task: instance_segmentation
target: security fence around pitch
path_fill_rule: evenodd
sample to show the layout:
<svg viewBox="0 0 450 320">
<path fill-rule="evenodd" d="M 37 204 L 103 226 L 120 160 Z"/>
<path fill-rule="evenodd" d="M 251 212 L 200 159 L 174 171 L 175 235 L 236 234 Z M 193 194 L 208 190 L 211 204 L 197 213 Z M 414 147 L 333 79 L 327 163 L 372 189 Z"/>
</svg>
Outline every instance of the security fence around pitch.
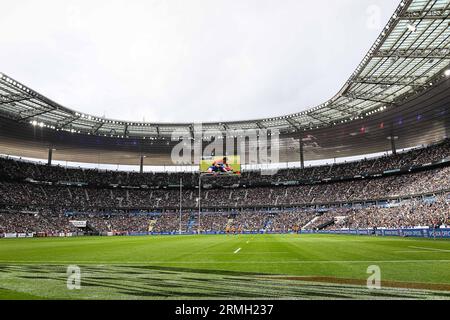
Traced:
<svg viewBox="0 0 450 320">
<path fill-rule="evenodd" d="M 332 234 L 355 235 L 361 235 L 384 236 L 413 237 L 426 238 L 450 238 L 450 228 L 439 228 L 435 229 L 429 228 L 408 228 L 406 229 L 399 228 L 395 229 L 363 229 L 323 230 L 318 231 L 312 230 L 303 230 L 298 233 L 309 234 L 315 233 L 320 234 Z"/>
<path fill-rule="evenodd" d="M 222 235 L 255 234 L 321 234 L 367 236 L 379 236 L 402 237 L 431 238 L 429 239 L 450 239 L 450 228 L 439 228 L 435 229 L 429 228 L 408 228 L 406 229 L 398 228 L 392 229 L 353 229 L 331 230 L 303 230 L 296 232 L 288 232 L 266 231 L 264 230 L 256 231 L 227 232 L 223 231 L 202 231 L 201 235 Z M 101 236 L 159 236 L 182 235 L 198 235 L 199 233 L 195 231 L 178 233 L 180 231 L 174 231 L 172 232 L 102 232 L 96 235 Z M 86 236 L 89 235 L 81 232 L 73 233 L 40 233 L 0 233 L 0 238 L 22 238 L 45 237 L 65 237 Z"/>
<path fill-rule="evenodd" d="M 380 236 L 416 237 L 421 238 L 450 238 L 450 228 L 441 228 L 437 229 L 423 228 L 410 228 L 404 229 L 399 228 L 395 229 L 354 229 L 332 230 L 303 230 L 296 232 L 280 232 L 260 230 L 261 231 L 254 231 L 230 232 L 228 233 L 224 231 L 205 231 L 200 234 L 206 235 L 227 234 L 325 234 L 348 235 Z M 172 232 L 163 232 L 155 233 L 157 232 L 141 233 L 130 233 L 130 235 L 179 235 L 178 231 Z M 193 235 L 198 234 L 197 232 L 183 232 L 182 235 Z"/>
</svg>

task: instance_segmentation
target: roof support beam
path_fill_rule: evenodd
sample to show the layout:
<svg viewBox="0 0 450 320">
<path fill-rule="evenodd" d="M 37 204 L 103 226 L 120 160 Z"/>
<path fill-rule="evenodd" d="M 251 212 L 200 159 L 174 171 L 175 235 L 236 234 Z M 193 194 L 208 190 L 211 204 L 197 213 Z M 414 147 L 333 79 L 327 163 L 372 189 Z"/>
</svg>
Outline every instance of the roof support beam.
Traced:
<svg viewBox="0 0 450 320">
<path fill-rule="evenodd" d="M 422 48 L 424 49 L 416 48 L 410 48 L 408 49 L 403 49 L 391 50 L 381 49 L 374 53 L 373 57 L 378 58 L 390 57 L 405 58 L 417 58 L 424 59 L 429 58 L 446 59 L 444 58 L 450 59 L 450 48 Z"/>
<path fill-rule="evenodd" d="M 427 77 L 421 76 L 404 76 L 398 75 L 400 76 L 371 76 L 359 77 L 355 79 L 355 82 L 362 82 L 366 81 L 379 83 L 383 81 L 385 81 L 391 83 L 395 83 L 403 81 L 408 82 L 416 82 L 422 80 L 426 81 Z"/>
<path fill-rule="evenodd" d="M 450 13 L 449 9 L 433 9 L 435 10 L 423 11 L 421 10 L 405 12 L 405 13 L 398 17 L 401 20 L 420 20 L 424 19 L 431 20 L 442 20 L 447 19 Z"/>
<path fill-rule="evenodd" d="M 409 86 L 421 86 L 424 84 L 422 83 L 411 82 L 405 81 L 396 81 L 392 82 L 388 81 L 381 81 L 365 80 L 361 80 L 359 81 L 355 81 L 355 83 L 373 85 L 377 85 L 390 86 L 394 85 Z"/>
<path fill-rule="evenodd" d="M 67 118 L 62 121 L 58 121 L 57 126 L 58 129 L 64 129 L 66 126 L 79 119 L 82 116 L 74 116 Z"/>
<path fill-rule="evenodd" d="M 298 130 L 300 130 L 300 127 L 298 122 L 293 120 L 294 119 L 290 119 L 288 118 L 285 120 L 295 128 Z"/>
<path fill-rule="evenodd" d="M 104 124 L 104 122 L 100 122 L 97 124 L 98 125 L 94 127 L 93 133 L 96 134 L 99 130 Z"/>
<path fill-rule="evenodd" d="M 0 105 L 6 104 L 28 100 L 32 99 L 32 97 L 28 95 L 20 94 L 9 94 L 7 95 L 0 95 Z"/>
<path fill-rule="evenodd" d="M 325 121 L 322 119 L 318 117 L 316 116 L 318 115 L 313 115 L 312 113 L 308 113 L 307 116 L 311 117 L 311 118 L 316 120 L 320 122 L 321 123 L 329 125 L 330 123 Z"/>
<path fill-rule="evenodd" d="M 372 97 L 359 95 L 357 94 L 352 93 L 352 94 L 343 95 L 346 97 L 350 99 L 353 99 L 362 100 L 374 102 L 388 104 L 393 104 L 393 102 L 392 101 L 388 101 L 381 99 L 376 99 Z"/>
<path fill-rule="evenodd" d="M 28 119 L 32 118 L 39 115 L 43 115 L 44 114 L 52 111 L 54 109 L 48 109 L 44 110 L 35 110 L 35 112 L 26 115 L 17 119 L 17 121 L 24 121 Z"/>
<path fill-rule="evenodd" d="M 326 107 L 332 110 L 335 110 L 341 113 L 342 114 L 346 114 L 352 116 L 356 115 L 348 110 L 349 107 L 345 105 L 339 105 L 341 104 L 334 105 L 332 104 Z"/>
<path fill-rule="evenodd" d="M 267 128 L 263 125 L 262 124 L 262 123 L 258 121 L 256 122 L 255 123 L 259 129 L 265 129 Z"/>
</svg>

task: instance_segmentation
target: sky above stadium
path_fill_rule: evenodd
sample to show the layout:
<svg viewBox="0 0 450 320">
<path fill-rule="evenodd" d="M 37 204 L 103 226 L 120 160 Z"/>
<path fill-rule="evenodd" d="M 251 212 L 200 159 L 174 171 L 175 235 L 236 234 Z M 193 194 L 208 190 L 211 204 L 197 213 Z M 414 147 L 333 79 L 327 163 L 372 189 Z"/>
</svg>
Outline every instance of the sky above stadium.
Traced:
<svg viewBox="0 0 450 320">
<path fill-rule="evenodd" d="M 86 113 L 115 119 L 154 122 L 218 121 L 252 119 L 295 113 L 322 103 L 336 94 L 360 62 L 398 5 L 400 0 L 245 0 L 241 1 L 219 0 L 147 0 L 143 1 L 111 0 L 38 0 L 0 0 L 0 71 L 67 107 Z"/>
</svg>

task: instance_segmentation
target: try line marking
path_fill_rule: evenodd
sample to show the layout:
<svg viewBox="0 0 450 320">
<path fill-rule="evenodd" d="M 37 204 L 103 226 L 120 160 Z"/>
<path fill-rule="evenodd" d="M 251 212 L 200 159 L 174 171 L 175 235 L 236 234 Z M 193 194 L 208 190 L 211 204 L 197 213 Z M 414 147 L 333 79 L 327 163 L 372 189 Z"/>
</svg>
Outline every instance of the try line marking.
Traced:
<svg viewBox="0 0 450 320">
<path fill-rule="evenodd" d="M 241 249 L 242 248 L 238 248 L 238 249 L 234 251 L 234 254 L 238 253 Z"/>
<path fill-rule="evenodd" d="M 365 263 L 419 263 L 417 262 L 426 263 L 450 263 L 450 260 L 445 259 L 416 259 L 414 260 L 317 260 L 308 261 L 302 260 L 268 261 L 264 261 L 260 260 L 256 261 L 193 261 L 154 261 L 150 260 L 146 261 L 97 261 L 87 260 L 59 261 L 0 261 L 0 265 L 6 265 L 10 264 L 16 266 L 31 264 L 50 265 L 80 264 L 112 266 L 129 265 L 141 265 L 164 264 L 178 265 L 181 264 L 338 264 L 347 263 L 352 264 Z"/>
<path fill-rule="evenodd" d="M 425 250 L 431 251 L 444 252 L 450 252 L 450 250 L 441 249 L 428 247 L 421 247 L 413 246 L 409 246 L 409 248 Z"/>
</svg>

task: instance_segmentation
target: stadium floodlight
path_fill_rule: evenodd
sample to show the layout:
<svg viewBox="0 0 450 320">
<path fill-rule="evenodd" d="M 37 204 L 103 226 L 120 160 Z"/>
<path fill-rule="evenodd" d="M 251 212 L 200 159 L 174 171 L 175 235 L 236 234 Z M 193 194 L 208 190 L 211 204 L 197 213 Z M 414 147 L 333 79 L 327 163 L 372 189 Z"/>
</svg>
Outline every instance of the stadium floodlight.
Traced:
<svg viewBox="0 0 450 320">
<path fill-rule="evenodd" d="M 448 70 L 445 70 L 444 74 L 446 77 L 450 77 L 450 69 L 446 69 Z"/>
</svg>

